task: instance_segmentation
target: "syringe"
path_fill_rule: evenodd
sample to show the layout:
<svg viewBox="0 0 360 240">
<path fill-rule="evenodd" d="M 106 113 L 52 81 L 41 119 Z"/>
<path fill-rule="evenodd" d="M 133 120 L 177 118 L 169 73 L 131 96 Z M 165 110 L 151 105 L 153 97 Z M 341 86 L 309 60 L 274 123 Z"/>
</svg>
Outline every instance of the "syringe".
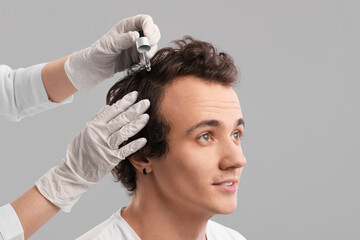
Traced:
<svg viewBox="0 0 360 240">
<path fill-rule="evenodd" d="M 151 48 L 148 38 L 144 36 L 144 34 L 142 30 L 138 31 L 140 36 L 139 39 L 136 40 L 136 44 L 137 50 L 142 56 L 145 64 L 146 70 L 149 71 L 151 70 L 151 64 L 149 59 L 146 54 Z"/>
</svg>

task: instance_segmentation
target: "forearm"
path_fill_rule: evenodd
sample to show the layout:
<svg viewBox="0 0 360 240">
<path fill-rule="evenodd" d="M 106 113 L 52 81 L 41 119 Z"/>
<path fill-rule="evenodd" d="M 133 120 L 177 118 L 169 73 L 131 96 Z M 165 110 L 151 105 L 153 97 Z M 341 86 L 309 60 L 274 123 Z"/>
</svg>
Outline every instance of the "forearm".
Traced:
<svg viewBox="0 0 360 240">
<path fill-rule="evenodd" d="M 56 60 L 45 65 L 42 71 L 41 75 L 43 83 L 47 93 L 50 100 L 57 103 L 61 102 L 78 91 L 69 80 L 64 68 L 64 65 L 69 56 Z"/>
<path fill-rule="evenodd" d="M 27 239 L 39 229 L 43 225 L 55 215 L 60 209 L 54 205 L 44 197 L 41 194 L 35 186 L 31 188 L 21 196 L 13 202 L 11 204 L 15 211 L 20 221 L 23 228 L 24 232 L 25 239 Z"/>
</svg>

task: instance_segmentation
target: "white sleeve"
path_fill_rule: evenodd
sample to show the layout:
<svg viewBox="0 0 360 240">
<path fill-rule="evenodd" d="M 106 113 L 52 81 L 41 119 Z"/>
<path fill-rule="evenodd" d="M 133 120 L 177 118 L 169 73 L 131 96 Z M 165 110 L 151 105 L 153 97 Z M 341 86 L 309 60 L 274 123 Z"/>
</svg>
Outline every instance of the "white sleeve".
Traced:
<svg viewBox="0 0 360 240">
<path fill-rule="evenodd" d="M 24 240 L 24 234 L 22 226 L 15 211 L 10 204 L 7 204 L 7 205 L 0 207 L 0 240 Z"/>
<path fill-rule="evenodd" d="M 18 121 L 25 117 L 34 115 L 41 112 L 58 106 L 67 103 L 72 102 L 74 96 L 72 96 L 60 103 L 55 103 L 49 100 L 41 77 L 41 72 L 46 63 L 24 68 L 13 70 L 9 67 L 5 65 L 0 65 L 0 117 L 14 121 Z"/>
</svg>

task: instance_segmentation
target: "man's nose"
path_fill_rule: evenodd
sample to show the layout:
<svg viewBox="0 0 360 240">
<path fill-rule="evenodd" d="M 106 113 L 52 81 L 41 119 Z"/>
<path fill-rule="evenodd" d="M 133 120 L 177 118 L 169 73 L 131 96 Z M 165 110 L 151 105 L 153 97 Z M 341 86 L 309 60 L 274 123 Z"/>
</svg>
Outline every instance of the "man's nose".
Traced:
<svg viewBox="0 0 360 240">
<path fill-rule="evenodd" d="M 245 166 L 246 164 L 246 159 L 243 153 L 240 143 L 235 143 L 231 138 L 229 139 L 223 140 L 221 145 L 220 143 L 220 146 L 219 151 L 221 158 L 219 165 L 220 169 L 225 170 L 225 169 L 234 168 L 241 168 Z"/>
</svg>

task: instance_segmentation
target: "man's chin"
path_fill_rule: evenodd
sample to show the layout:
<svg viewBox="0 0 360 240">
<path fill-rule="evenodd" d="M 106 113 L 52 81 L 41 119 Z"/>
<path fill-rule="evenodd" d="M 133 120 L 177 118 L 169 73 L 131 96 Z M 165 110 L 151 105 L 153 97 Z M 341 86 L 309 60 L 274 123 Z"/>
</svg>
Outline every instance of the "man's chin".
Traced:
<svg viewBox="0 0 360 240">
<path fill-rule="evenodd" d="M 224 215 L 233 213 L 236 209 L 237 205 L 237 200 L 236 200 L 229 202 L 230 201 L 225 201 L 219 204 L 217 209 L 217 213 L 215 214 L 224 214 Z"/>
</svg>

